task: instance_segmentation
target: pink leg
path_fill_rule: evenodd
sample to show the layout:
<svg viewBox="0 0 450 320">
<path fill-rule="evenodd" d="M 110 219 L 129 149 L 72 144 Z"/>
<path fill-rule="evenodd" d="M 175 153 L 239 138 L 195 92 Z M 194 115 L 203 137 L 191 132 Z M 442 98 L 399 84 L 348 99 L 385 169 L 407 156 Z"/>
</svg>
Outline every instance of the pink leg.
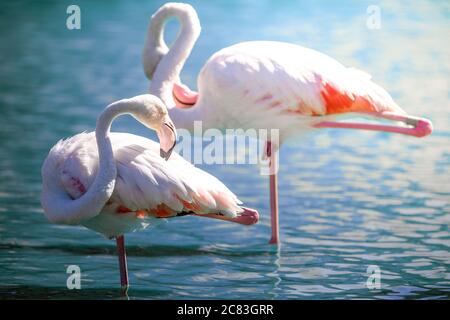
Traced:
<svg viewBox="0 0 450 320">
<path fill-rule="evenodd" d="M 119 263 L 121 288 L 123 294 L 126 295 L 129 287 L 128 275 L 127 264 L 125 246 L 124 241 L 124 237 L 125 236 L 121 235 L 117 237 L 116 238 L 116 242 L 117 246 Z"/>
<path fill-rule="evenodd" d="M 277 167 L 277 152 L 273 152 L 271 142 L 267 140 L 266 147 L 266 154 L 270 162 L 270 177 L 269 175 L 270 183 L 270 196 L 271 218 L 271 238 L 268 244 L 279 244 L 279 226 L 278 203 L 278 190 Z"/>
</svg>

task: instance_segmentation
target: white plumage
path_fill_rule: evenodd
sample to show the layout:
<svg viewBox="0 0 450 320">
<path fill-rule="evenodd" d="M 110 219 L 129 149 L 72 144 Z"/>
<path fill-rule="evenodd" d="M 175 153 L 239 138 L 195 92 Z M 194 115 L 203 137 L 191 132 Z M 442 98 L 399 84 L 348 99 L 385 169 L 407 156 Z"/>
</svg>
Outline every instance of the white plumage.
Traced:
<svg viewBox="0 0 450 320">
<path fill-rule="evenodd" d="M 181 83 L 180 73 L 200 33 L 200 23 L 194 8 L 188 4 L 166 3 L 152 17 L 143 51 L 143 66 L 147 77 L 151 79 L 150 92 L 161 98 L 168 107 L 170 115 L 177 127 L 192 130 L 194 121 L 203 121 L 203 128 L 266 129 L 279 129 L 278 139 L 266 138 L 272 155 L 287 138 L 321 128 L 343 128 L 393 132 L 422 137 L 432 133 L 431 121 L 409 116 L 398 106 L 384 89 L 372 81 L 370 75 L 362 71 L 344 66 L 332 58 L 317 51 L 294 44 L 269 41 L 254 41 L 239 43 L 223 49 L 213 54 L 203 67 L 198 77 L 198 94 Z M 278 243 L 278 208 L 276 171 L 270 181 L 272 221 L 272 243 Z M 164 41 L 163 32 L 164 22 L 170 17 L 178 18 L 181 25 L 180 33 L 169 49 Z M 403 122 L 407 126 L 393 126 L 363 123 L 341 123 L 342 118 L 355 116 Z"/>
<path fill-rule="evenodd" d="M 293 44 L 267 41 L 251 41 L 237 44 L 218 51 L 205 63 L 198 77 L 199 99 L 193 108 L 202 108 L 207 121 L 219 127 L 248 128 L 276 128 L 293 133 L 303 130 L 313 130 L 312 124 L 331 117 L 332 110 L 327 110 L 327 102 L 323 95 L 329 94 L 326 88 L 331 88 L 343 97 L 347 97 L 355 101 L 359 98 L 367 99 L 372 110 L 377 112 L 388 111 L 404 113 L 385 90 L 370 80 L 370 75 L 353 68 L 347 68 L 335 60 L 317 51 Z M 174 104 L 173 99 L 168 99 L 170 107 Z M 354 106 L 347 111 L 357 111 Z M 171 114 L 177 110 L 170 110 Z"/>
<path fill-rule="evenodd" d="M 173 216 L 180 212 L 194 210 L 185 206 L 182 201 L 196 205 L 195 214 L 219 213 L 230 217 L 234 217 L 243 210 L 239 206 L 240 202 L 237 198 L 226 186 L 213 176 L 195 167 L 177 154 L 173 152 L 168 162 L 159 156 L 159 144 L 151 140 L 131 134 L 114 132 L 110 133 L 117 169 L 117 176 L 114 190 L 110 199 L 98 216 L 83 222 L 85 226 L 111 237 L 148 226 L 154 216 L 149 211 L 163 205 L 165 210 Z M 51 150 L 42 168 L 42 174 L 44 181 L 44 192 L 47 177 L 56 177 L 66 192 L 74 199 L 81 197 L 89 188 L 96 176 L 98 168 L 98 154 L 95 134 L 91 132 L 78 134 L 68 139 L 59 141 Z M 130 212 L 117 212 L 117 208 L 129 208 Z M 149 213 L 144 216 L 140 215 L 142 211 Z"/>
<path fill-rule="evenodd" d="M 240 200 L 218 180 L 207 173 L 195 167 L 176 154 L 171 155 L 176 141 L 176 130 L 164 104 L 158 97 L 150 95 L 142 95 L 114 102 L 103 111 L 98 118 L 95 132 L 78 134 L 68 139 L 59 141 L 50 151 L 41 170 L 43 180 L 41 202 L 45 214 L 50 221 L 61 224 L 80 224 L 99 232 L 110 238 L 116 237 L 122 288 L 125 293 L 129 285 L 125 248 L 124 233 L 147 227 L 151 219 L 172 217 L 191 214 L 249 225 L 256 223 L 259 217 L 257 211 L 239 206 Z M 124 114 L 129 114 L 147 127 L 156 131 L 160 144 L 132 134 L 110 132 L 112 121 Z"/>
</svg>

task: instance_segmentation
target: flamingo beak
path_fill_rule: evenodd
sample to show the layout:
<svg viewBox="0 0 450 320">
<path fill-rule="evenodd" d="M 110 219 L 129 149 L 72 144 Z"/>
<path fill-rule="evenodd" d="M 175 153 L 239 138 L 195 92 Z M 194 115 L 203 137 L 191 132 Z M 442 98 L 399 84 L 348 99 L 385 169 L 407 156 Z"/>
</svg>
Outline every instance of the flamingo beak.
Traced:
<svg viewBox="0 0 450 320">
<path fill-rule="evenodd" d="M 160 156 L 167 161 L 169 158 L 176 144 L 176 141 L 177 137 L 175 128 L 172 122 L 170 121 L 166 121 L 161 127 L 161 129 L 157 130 L 157 134 L 159 138 L 160 142 Z"/>
<path fill-rule="evenodd" d="M 430 120 L 391 112 L 384 111 L 379 113 L 363 113 L 363 115 L 368 115 L 374 117 L 395 121 L 403 122 L 406 126 L 384 125 L 378 124 L 342 122 L 325 121 L 314 124 L 313 127 L 318 128 L 335 128 L 358 129 L 374 131 L 380 131 L 404 134 L 417 137 L 424 137 L 431 134 L 434 129 Z"/>
<path fill-rule="evenodd" d="M 177 107 L 182 108 L 189 108 L 195 105 L 198 99 L 198 93 L 191 90 L 186 86 L 182 84 L 180 84 L 174 83 L 173 89 L 172 91 L 172 95 Z"/>
</svg>

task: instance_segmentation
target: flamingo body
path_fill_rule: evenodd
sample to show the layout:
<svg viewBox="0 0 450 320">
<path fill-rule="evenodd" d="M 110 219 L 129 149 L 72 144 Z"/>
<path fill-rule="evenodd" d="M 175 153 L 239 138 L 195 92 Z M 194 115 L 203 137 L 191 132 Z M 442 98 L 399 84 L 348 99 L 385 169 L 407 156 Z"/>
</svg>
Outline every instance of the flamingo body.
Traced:
<svg viewBox="0 0 450 320">
<path fill-rule="evenodd" d="M 198 92 L 197 102 L 191 107 L 203 109 L 204 117 L 209 117 L 208 121 L 222 128 L 279 128 L 283 137 L 303 131 L 314 129 L 313 124 L 350 113 L 363 112 L 381 112 L 386 111 L 406 114 L 393 100 L 385 90 L 373 82 L 367 73 L 353 68 L 348 68 L 326 55 L 311 49 L 288 43 L 265 41 L 251 41 L 237 44 L 223 49 L 214 54 L 205 64 L 198 77 Z M 169 99 L 169 107 L 185 107 L 191 105 L 195 96 L 184 86 L 176 84 L 172 93 L 174 99 Z"/>
<path fill-rule="evenodd" d="M 371 80 L 371 76 L 365 72 L 345 66 L 323 53 L 294 44 L 269 41 L 254 41 L 239 43 L 216 52 L 204 65 L 198 77 L 198 94 L 181 83 L 180 73 L 200 33 L 200 24 L 195 9 L 188 4 L 166 3 L 152 16 L 143 53 L 143 66 L 147 77 L 151 80 L 150 93 L 160 97 L 169 108 L 169 113 L 177 127 L 192 129 L 194 121 L 202 121 L 204 127 L 223 129 L 279 129 L 279 139 L 268 138 L 266 157 L 274 159 L 273 155 L 287 138 L 322 128 L 338 128 L 357 129 L 398 133 L 419 137 L 427 136 L 433 131 L 430 120 L 410 116 L 398 106 L 384 89 Z M 272 220 L 272 243 L 278 243 L 278 203 L 276 170 L 271 170 L 270 185 Z M 169 50 L 162 35 L 164 23 L 170 16 L 180 19 L 181 31 Z M 394 121 L 395 125 L 372 124 L 368 123 L 342 122 L 342 118 L 355 116 Z M 271 160 L 271 167 L 276 164 Z"/>
<path fill-rule="evenodd" d="M 166 218 L 181 215 L 195 215 L 224 220 L 247 225 L 258 222 L 258 211 L 238 206 L 241 202 L 219 180 L 195 167 L 175 153 L 170 159 L 176 140 L 176 130 L 164 104 L 159 98 L 151 95 L 141 95 L 128 99 L 123 99 L 108 105 L 98 118 L 95 132 L 78 134 L 68 139 L 59 141 L 50 151 L 41 169 L 43 179 L 41 201 L 45 214 L 51 222 L 63 224 L 80 224 L 99 232 L 111 238 L 116 237 L 119 260 L 121 286 L 124 294 L 128 288 L 128 276 L 124 237 L 124 233 L 147 227 L 151 218 Z M 156 131 L 160 144 L 144 138 L 131 134 L 110 132 L 112 122 L 118 117 L 128 113 L 147 127 Z"/>
<path fill-rule="evenodd" d="M 111 197 L 97 216 L 81 223 L 87 227 L 103 234 L 108 237 L 115 237 L 124 233 L 148 227 L 157 218 L 170 218 L 184 212 L 191 212 L 197 214 L 220 214 L 233 219 L 244 210 L 238 206 L 242 204 L 233 193 L 222 183 L 216 178 L 192 165 L 177 154 L 173 152 L 168 162 L 159 156 L 159 144 L 153 141 L 133 134 L 110 132 L 117 169 L 116 183 Z M 50 177 L 58 179 L 64 190 L 74 199 L 81 197 L 90 187 L 97 174 L 98 164 L 98 153 L 94 132 L 78 134 L 68 139 L 59 141 L 51 150 L 43 166 L 42 171 L 45 193 L 45 184 Z"/>
</svg>

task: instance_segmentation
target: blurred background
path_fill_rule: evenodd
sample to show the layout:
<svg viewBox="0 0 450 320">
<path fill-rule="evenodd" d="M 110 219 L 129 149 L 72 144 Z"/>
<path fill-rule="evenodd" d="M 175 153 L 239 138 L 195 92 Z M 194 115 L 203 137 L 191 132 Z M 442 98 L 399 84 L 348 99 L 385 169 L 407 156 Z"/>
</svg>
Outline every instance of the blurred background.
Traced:
<svg viewBox="0 0 450 320">
<path fill-rule="evenodd" d="M 267 246 L 270 232 L 268 182 L 255 165 L 213 165 L 200 167 L 217 176 L 249 206 L 257 208 L 262 216 L 258 225 L 245 227 L 190 217 L 175 219 L 127 237 L 127 245 L 131 287 L 130 298 L 163 299 L 191 298 L 294 299 L 341 299 L 362 298 L 385 299 L 419 299 L 450 298 L 450 114 L 449 110 L 450 34 L 450 4 L 445 1 L 252 1 L 189 1 L 197 10 L 202 26 L 202 33 L 182 73 L 182 80 L 195 89 L 198 72 L 211 54 L 224 47 L 246 40 L 277 40 L 303 45 L 328 54 L 344 64 L 366 70 L 408 113 L 432 119 L 435 129 L 432 136 L 422 139 L 383 133 L 325 130 L 300 141 L 292 141 L 281 149 L 280 190 L 281 248 Z M 39 201 L 41 187 L 40 168 L 49 150 L 59 139 L 86 130 L 94 130 L 97 116 L 111 101 L 147 92 L 149 84 L 141 68 L 141 53 L 150 17 L 165 1 L 17 1 L 0 4 L 0 298 L 120 298 L 118 287 L 119 276 L 114 242 L 82 227 L 51 225 L 44 216 Z M 149 131 L 128 116 L 115 121 L 113 129 L 153 137 Z M 68 290 L 66 268 L 72 264 L 80 265 L 82 273 L 82 290 Z M 81 8 L 81 30 L 68 30 L 66 8 L 75 3 Z M 382 271 L 381 289 L 369 290 L 366 286 L 368 265 L 378 265 Z M 369 5 L 379 6 L 381 21 L 380 29 L 367 28 Z M 166 34 L 169 42 L 177 36 L 177 21 L 169 21 Z"/>
</svg>

